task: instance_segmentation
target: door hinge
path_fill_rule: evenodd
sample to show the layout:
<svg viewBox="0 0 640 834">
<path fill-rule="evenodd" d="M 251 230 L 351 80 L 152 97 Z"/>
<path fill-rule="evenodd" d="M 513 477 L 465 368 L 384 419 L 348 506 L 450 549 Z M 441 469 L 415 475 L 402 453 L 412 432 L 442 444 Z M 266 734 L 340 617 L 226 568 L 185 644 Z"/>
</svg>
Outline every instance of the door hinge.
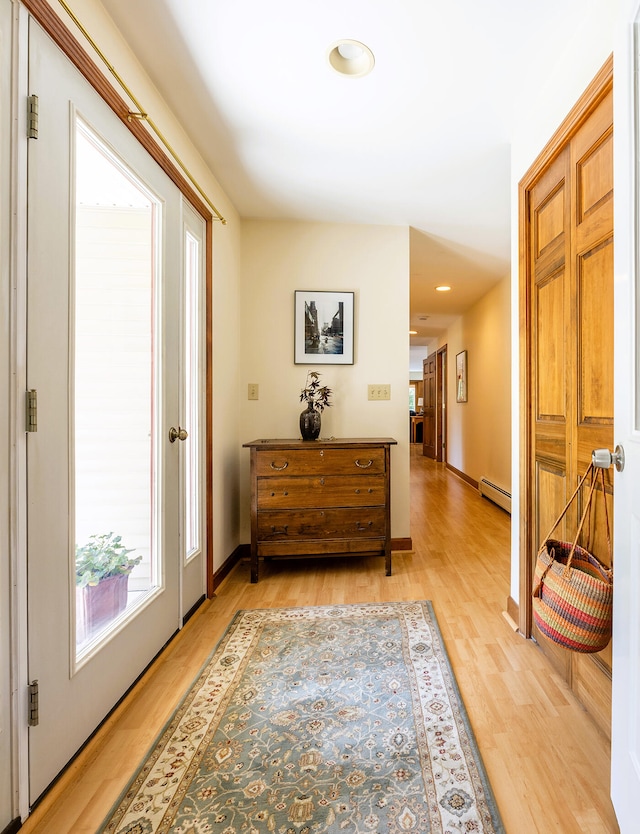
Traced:
<svg viewBox="0 0 640 834">
<path fill-rule="evenodd" d="M 28 726 L 33 727 L 38 726 L 39 722 L 39 685 L 38 680 L 35 680 L 28 685 Z"/>
<path fill-rule="evenodd" d="M 37 432 L 37 389 L 31 389 L 26 392 L 26 432 Z"/>
<path fill-rule="evenodd" d="M 38 95 L 30 95 L 27 100 L 27 138 L 32 139 L 38 139 Z"/>
</svg>

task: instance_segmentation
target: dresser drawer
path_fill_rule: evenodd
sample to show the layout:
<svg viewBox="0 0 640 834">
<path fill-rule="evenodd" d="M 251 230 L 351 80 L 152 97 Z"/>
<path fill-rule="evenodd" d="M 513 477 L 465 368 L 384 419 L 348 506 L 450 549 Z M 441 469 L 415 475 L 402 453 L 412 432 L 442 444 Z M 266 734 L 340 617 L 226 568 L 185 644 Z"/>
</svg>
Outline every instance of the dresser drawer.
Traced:
<svg viewBox="0 0 640 834">
<path fill-rule="evenodd" d="M 257 537 L 260 542 L 273 541 L 288 541 L 296 539 L 358 539 L 370 537 L 384 537 L 386 533 L 386 512 L 384 507 L 368 507 L 319 510 L 292 510 L 258 512 L 257 527 Z"/>
<path fill-rule="evenodd" d="M 327 476 L 318 477 L 283 477 L 258 479 L 257 488 L 257 505 L 259 510 L 286 508 L 317 508 L 342 507 L 384 506 L 386 498 L 386 480 L 383 475 Z"/>
<path fill-rule="evenodd" d="M 259 542 L 256 543 L 256 556 L 268 558 L 337 555 L 381 555 L 385 553 L 386 541 L 385 537 L 375 538 L 365 538 L 337 539 L 300 539 Z"/>
<path fill-rule="evenodd" d="M 385 452 L 384 448 L 342 449 L 315 449 L 311 443 L 309 449 L 294 449 L 278 451 L 264 450 L 257 450 L 255 464 L 257 477 L 297 476 L 328 473 L 334 475 L 385 474 Z"/>
</svg>

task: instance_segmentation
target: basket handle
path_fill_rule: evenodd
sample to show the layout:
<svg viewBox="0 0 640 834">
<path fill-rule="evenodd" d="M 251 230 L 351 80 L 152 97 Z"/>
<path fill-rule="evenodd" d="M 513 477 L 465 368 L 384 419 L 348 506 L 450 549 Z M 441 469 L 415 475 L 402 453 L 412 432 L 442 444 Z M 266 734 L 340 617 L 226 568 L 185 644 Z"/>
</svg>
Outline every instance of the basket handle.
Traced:
<svg viewBox="0 0 640 834">
<path fill-rule="evenodd" d="M 600 469 L 604 507 L 606 523 L 607 546 L 608 550 L 608 557 L 609 565 L 612 566 L 612 551 L 611 540 L 610 523 L 606 498 L 604 469 Z"/>
<path fill-rule="evenodd" d="M 593 473 L 594 467 L 593 463 L 591 463 L 580 480 L 574 492 L 566 504 L 564 508 L 552 526 L 547 535 L 543 540 L 543 546 L 546 539 L 550 538 L 555 529 L 560 523 L 566 514 L 570 506 L 578 494 L 589 475 Z M 589 506 L 591 497 L 591 493 L 590 492 L 589 500 L 586 505 Z M 580 527 L 576 539 L 579 537 Z"/>
<path fill-rule="evenodd" d="M 563 573 L 565 574 L 569 571 L 571 564 L 583 526 L 588 515 L 590 521 L 590 510 L 597 478 L 594 466 L 592 462 L 582 477 L 576 489 L 542 543 L 539 552 L 542 552 L 546 542 L 565 515 L 590 473 L 592 477 L 589 493 L 567 561 Z M 609 560 L 611 564 L 611 542 L 609 516 L 606 500 L 604 470 L 600 469 L 606 526 L 607 543 Z M 533 590 L 533 597 L 540 597 L 541 589 L 547 574 L 555 560 L 555 553 L 552 548 L 550 561 Z"/>
<path fill-rule="evenodd" d="M 612 558 L 611 535 L 608 508 L 606 500 L 605 477 L 603 468 L 595 466 L 594 473 L 595 477 L 600 476 L 602 490 L 606 529 L 607 548 L 609 560 L 609 564 L 611 564 Z M 591 511 L 586 521 L 587 529 L 587 536 L 585 546 L 587 550 L 591 550 L 591 536 L 592 532 L 591 515 Z M 590 512 L 593 506 L 593 502 L 589 504 Z M 595 469 L 597 469 L 598 475 L 595 475 Z"/>
<path fill-rule="evenodd" d="M 549 532 L 542 542 L 540 549 L 541 551 L 546 541 L 552 534 L 566 514 L 570 506 L 575 499 L 586 480 L 591 474 L 591 483 L 588 496 L 572 546 L 566 567 L 569 568 L 583 527 L 591 506 L 595 487 L 597 480 L 594 464 L 591 463 L 580 480 L 576 488 L 560 514 L 552 526 Z M 606 523 L 607 542 L 609 561 L 611 561 L 611 546 L 610 527 L 608 511 L 606 500 L 604 470 L 600 469 L 604 507 Z"/>
<path fill-rule="evenodd" d="M 543 539 L 538 552 L 540 554 L 543 550 L 547 541 L 566 514 L 569 508 L 589 475 L 593 473 L 594 466 L 592 462 L 580 480 L 574 492 L 547 534 Z M 553 548 L 550 554 L 551 558 L 540 578 L 533 590 L 533 597 L 539 597 L 541 594 L 541 589 L 547 574 L 551 568 L 555 560 L 555 552 Z M 588 500 L 580 523 L 578 529 L 575 539 L 573 543 L 568 564 L 570 564 L 586 516 L 586 512 L 590 506 L 593 489 L 593 478 Z"/>
<path fill-rule="evenodd" d="M 588 496 L 577 530 L 565 568 L 565 575 L 569 571 L 577 545 L 585 520 L 590 513 L 592 501 L 597 479 L 593 470 L 593 465 L 592 463 L 587 471 L 587 474 L 591 469 L 592 475 Z M 603 494 L 606 507 L 606 495 Z M 608 529 L 608 513 L 607 515 L 607 531 Z"/>
</svg>

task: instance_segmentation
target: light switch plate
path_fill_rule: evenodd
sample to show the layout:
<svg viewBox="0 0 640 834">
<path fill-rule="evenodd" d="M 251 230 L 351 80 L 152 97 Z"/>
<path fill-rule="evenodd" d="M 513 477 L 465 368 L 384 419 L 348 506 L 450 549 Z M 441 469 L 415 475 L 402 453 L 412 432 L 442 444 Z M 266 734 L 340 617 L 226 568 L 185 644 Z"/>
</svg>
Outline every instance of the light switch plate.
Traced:
<svg viewBox="0 0 640 834">
<path fill-rule="evenodd" d="M 390 400 L 390 384 L 370 384 L 368 387 L 368 400 Z"/>
</svg>

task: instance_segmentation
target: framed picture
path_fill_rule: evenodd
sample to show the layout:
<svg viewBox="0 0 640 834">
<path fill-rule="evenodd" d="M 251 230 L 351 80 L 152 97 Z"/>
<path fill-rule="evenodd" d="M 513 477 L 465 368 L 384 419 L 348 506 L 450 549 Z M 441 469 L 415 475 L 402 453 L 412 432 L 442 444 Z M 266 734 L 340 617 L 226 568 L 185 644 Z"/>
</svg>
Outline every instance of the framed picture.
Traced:
<svg viewBox="0 0 640 834">
<path fill-rule="evenodd" d="M 354 346 L 354 292 L 308 291 L 295 291 L 294 336 L 295 349 L 294 360 L 296 364 L 353 364 Z"/>
<path fill-rule="evenodd" d="M 467 351 L 465 350 L 456 355 L 456 402 L 467 402 Z"/>
</svg>

